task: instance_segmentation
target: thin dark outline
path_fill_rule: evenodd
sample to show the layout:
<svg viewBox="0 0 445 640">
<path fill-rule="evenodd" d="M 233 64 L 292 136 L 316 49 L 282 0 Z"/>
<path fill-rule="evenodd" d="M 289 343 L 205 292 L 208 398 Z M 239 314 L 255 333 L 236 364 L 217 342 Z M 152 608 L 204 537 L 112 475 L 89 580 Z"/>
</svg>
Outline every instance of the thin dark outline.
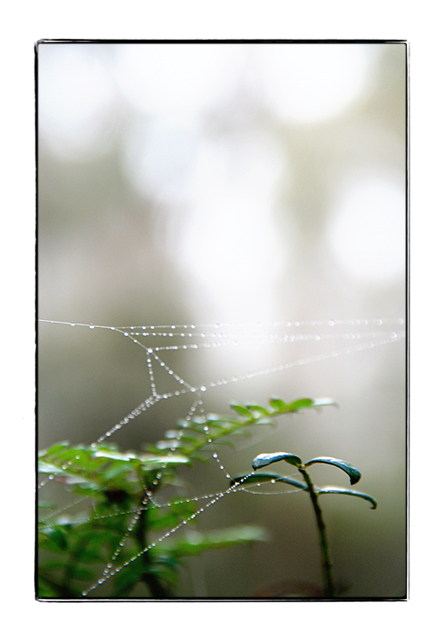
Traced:
<svg viewBox="0 0 445 640">
<path fill-rule="evenodd" d="M 34 85 L 35 107 L 35 205 L 36 209 L 35 226 L 35 385 L 35 499 L 34 576 L 35 601 L 40 602 L 91 603 L 108 602 L 254 602 L 408 602 L 410 590 L 410 534 L 409 529 L 410 507 L 410 446 L 410 257 L 410 93 L 410 51 L 409 42 L 405 39 L 146 39 L 137 40 L 125 39 L 39 39 L 34 44 Z M 38 176 L 38 47 L 45 44 L 93 44 L 255 44 L 398 44 L 405 45 L 405 218 L 406 222 L 405 245 L 405 310 L 406 336 L 405 359 L 405 405 L 406 409 L 405 478 L 406 495 L 405 516 L 405 539 L 406 543 L 405 562 L 405 596 L 395 597 L 385 597 L 349 598 L 337 597 L 333 599 L 323 598 L 286 597 L 274 598 L 179 598 L 160 600 L 152 598 L 97 598 L 81 599 L 41 598 L 38 595 L 38 489 L 38 422 L 37 415 L 38 393 Z"/>
</svg>

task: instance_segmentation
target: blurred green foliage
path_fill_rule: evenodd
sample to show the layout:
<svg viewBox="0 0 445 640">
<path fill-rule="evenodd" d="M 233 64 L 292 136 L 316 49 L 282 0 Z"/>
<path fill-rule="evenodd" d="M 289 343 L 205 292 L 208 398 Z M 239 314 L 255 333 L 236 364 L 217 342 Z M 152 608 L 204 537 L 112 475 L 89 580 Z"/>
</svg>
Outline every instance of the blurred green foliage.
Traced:
<svg viewBox="0 0 445 640">
<path fill-rule="evenodd" d="M 251 543 L 267 539 L 264 530 L 253 526 L 242 526 L 199 534 L 185 526 L 182 537 L 170 535 L 193 520 L 204 509 L 198 509 L 179 473 L 181 468 L 209 460 L 217 445 L 229 444 L 234 436 L 249 435 L 249 427 L 272 425 L 277 416 L 336 404 L 330 399 L 300 399 L 288 404 L 279 399 L 272 399 L 267 407 L 252 404 L 232 405 L 234 415 L 209 414 L 178 421 L 176 429 L 167 430 L 163 440 L 147 446 L 143 452 L 122 451 L 114 444 L 71 445 L 67 442 L 58 443 L 39 453 L 37 470 L 46 478 L 62 484 L 69 491 L 85 499 L 91 498 L 89 510 L 71 515 L 49 504 L 39 505 L 45 516 L 40 519 L 38 531 L 39 564 L 38 568 L 37 595 L 41 598 L 75 599 L 87 595 L 104 583 L 108 583 L 107 598 L 129 598 L 140 583 L 145 586 L 146 597 L 173 598 L 179 582 L 178 573 L 186 558 L 211 549 L 221 549 L 231 545 Z M 159 505 L 155 500 L 156 493 L 168 486 L 173 494 L 167 505 Z M 236 483 L 217 495 L 217 499 L 236 489 Z"/>
</svg>

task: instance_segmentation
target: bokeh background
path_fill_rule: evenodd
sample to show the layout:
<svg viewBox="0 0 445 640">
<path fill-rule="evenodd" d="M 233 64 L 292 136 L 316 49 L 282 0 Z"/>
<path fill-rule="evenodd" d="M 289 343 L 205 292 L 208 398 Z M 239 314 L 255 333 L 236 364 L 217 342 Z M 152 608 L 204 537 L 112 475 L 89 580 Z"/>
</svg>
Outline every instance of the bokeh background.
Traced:
<svg viewBox="0 0 445 640">
<path fill-rule="evenodd" d="M 202 324 L 406 317 L 406 49 L 405 44 L 249 43 L 47 43 L 38 44 L 38 315 L 44 320 L 112 326 Z M 251 458 L 264 451 L 289 450 L 305 459 L 326 454 L 354 463 L 364 475 L 359 487 L 380 502 L 376 512 L 357 500 L 332 495 L 323 502 L 337 578 L 351 586 L 348 595 L 359 598 L 404 596 L 406 575 L 406 344 L 402 341 L 211 389 L 204 396 L 206 411 L 227 412 L 230 401 L 265 403 L 273 394 L 287 399 L 333 396 L 340 406 L 285 421 L 274 431 L 262 431 L 260 440 L 235 451 L 222 451 L 221 459 L 230 475 L 249 470 Z M 151 394 L 144 351 L 114 332 L 77 326 L 38 323 L 38 444 L 41 449 L 56 441 L 93 442 Z M 202 556 L 183 571 L 180 596 L 242 598 L 283 580 L 297 579 L 320 583 L 317 535 L 308 499 L 302 494 L 262 496 L 237 494 L 223 499 L 195 522 L 202 529 L 253 523 L 266 527 L 271 541 Z M 305 343 L 190 350 L 164 358 L 184 379 L 196 385 L 329 350 L 333 343 Z M 131 448 L 157 439 L 190 409 L 190 397 L 157 404 L 115 435 L 121 446 Z M 195 496 L 226 488 L 226 478 L 211 462 L 193 478 Z M 330 468 L 313 473 L 317 484 L 344 484 L 342 473 Z M 335 343 L 341 349 L 346 343 L 341 335 Z"/>
</svg>

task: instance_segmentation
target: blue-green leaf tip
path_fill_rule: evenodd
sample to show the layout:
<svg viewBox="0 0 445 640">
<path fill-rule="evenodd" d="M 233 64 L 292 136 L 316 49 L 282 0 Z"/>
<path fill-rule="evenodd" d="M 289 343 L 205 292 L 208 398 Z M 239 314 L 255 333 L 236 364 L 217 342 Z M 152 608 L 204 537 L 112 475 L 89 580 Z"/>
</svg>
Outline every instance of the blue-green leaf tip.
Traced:
<svg viewBox="0 0 445 640">
<path fill-rule="evenodd" d="M 295 466 L 300 467 L 302 464 L 302 460 L 297 456 L 293 454 L 282 452 L 275 452 L 273 453 L 266 453 L 258 455 L 252 462 L 253 469 L 258 469 L 273 463 L 283 460 Z"/>
<path fill-rule="evenodd" d="M 346 473 L 347 473 L 350 479 L 350 484 L 353 485 L 357 483 L 361 479 L 361 475 L 360 471 L 347 462 L 334 458 L 322 456 L 312 459 L 305 464 L 305 468 L 309 466 L 316 463 L 322 463 L 331 465 L 341 469 Z"/>
</svg>

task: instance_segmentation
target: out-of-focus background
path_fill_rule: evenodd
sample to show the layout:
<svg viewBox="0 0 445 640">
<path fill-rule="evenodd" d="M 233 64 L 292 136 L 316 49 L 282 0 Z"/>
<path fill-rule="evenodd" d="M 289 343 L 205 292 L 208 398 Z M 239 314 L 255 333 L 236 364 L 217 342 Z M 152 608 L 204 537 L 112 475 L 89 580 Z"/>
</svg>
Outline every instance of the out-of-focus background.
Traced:
<svg viewBox="0 0 445 640">
<path fill-rule="evenodd" d="M 40 319 L 111 326 L 199 324 L 390 318 L 405 317 L 406 51 L 404 44 L 134 44 L 41 43 L 38 47 L 38 309 Z M 230 400 L 266 402 L 269 397 L 334 397 L 340 406 L 287 421 L 246 450 L 222 452 L 221 459 L 230 475 L 249 470 L 251 458 L 264 451 L 288 450 L 306 459 L 319 455 L 337 456 L 356 465 L 364 475 L 358 488 L 376 497 L 380 508 L 372 512 L 366 504 L 339 496 L 326 497 L 323 502 L 337 578 L 350 585 L 350 597 L 399 597 L 405 593 L 406 426 L 405 343 L 401 341 L 222 386 L 205 393 L 206 411 L 227 412 Z M 38 329 L 38 445 L 44 447 L 55 441 L 92 442 L 119 421 L 151 393 L 144 351 L 114 332 L 40 322 Z M 183 572 L 180 596 L 248 597 L 262 587 L 291 578 L 320 582 L 317 534 L 306 495 L 253 496 L 240 494 L 223 499 L 196 521 L 198 528 L 215 528 L 244 523 L 259 523 L 269 530 L 270 542 L 203 556 Z M 246 347 L 187 350 L 164 357 L 168 365 L 193 385 L 331 350 L 331 343 L 310 341 Z M 115 434 L 120 446 L 131 448 L 158 438 L 191 408 L 185 397 L 158 404 Z M 210 463 L 193 482 L 196 496 L 226 488 L 225 474 Z M 330 468 L 313 473 L 317 484 L 343 484 L 342 473 Z M 334 343 L 340 350 L 348 341 L 340 337 Z"/>
</svg>

